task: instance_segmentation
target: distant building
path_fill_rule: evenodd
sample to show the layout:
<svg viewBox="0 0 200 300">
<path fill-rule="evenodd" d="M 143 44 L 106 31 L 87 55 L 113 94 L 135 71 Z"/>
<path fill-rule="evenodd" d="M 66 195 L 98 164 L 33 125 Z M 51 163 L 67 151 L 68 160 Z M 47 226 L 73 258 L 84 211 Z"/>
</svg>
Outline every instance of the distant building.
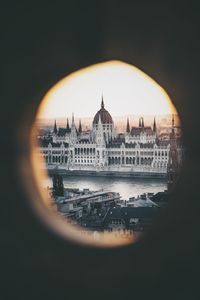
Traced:
<svg viewBox="0 0 200 300">
<path fill-rule="evenodd" d="M 75 124 L 74 115 L 72 117 L 71 127 L 68 120 L 65 128 L 57 128 L 56 120 L 52 132 L 48 137 L 39 137 L 39 153 L 45 160 L 48 167 L 62 166 L 62 168 L 68 170 L 72 169 L 77 170 L 85 170 L 83 169 L 110 171 L 108 170 L 128 172 L 147 172 L 151 173 L 156 172 L 159 174 L 167 174 L 171 148 L 172 144 L 169 137 L 159 138 L 157 131 L 156 120 L 154 117 L 153 126 L 145 126 L 143 117 L 139 118 L 139 123 L 137 127 L 131 127 L 127 117 L 126 132 L 117 134 L 114 128 L 114 123 L 112 117 L 109 112 L 105 109 L 103 97 L 102 96 L 101 109 L 95 114 L 92 125 L 92 130 L 83 131 L 81 121 L 79 121 L 78 129 Z M 176 139 L 177 164 L 181 164 L 182 150 L 181 144 Z M 174 124 L 173 122 L 171 131 L 173 132 Z"/>
</svg>

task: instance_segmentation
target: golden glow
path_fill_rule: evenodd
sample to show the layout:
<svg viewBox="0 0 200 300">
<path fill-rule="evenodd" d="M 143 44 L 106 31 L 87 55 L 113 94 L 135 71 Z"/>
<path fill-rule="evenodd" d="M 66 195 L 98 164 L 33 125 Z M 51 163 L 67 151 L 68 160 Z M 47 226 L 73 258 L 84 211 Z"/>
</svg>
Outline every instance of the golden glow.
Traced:
<svg viewBox="0 0 200 300">
<path fill-rule="evenodd" d="M 176 111 L 169 97 L 162 87 L 159 86 L 153 79 L 137 68 L 124 62 L 116 61 L 109 61 L 111 62 L 100 63 L 80 70 L 73 73 L 54 85 L 46 95 L 40 107 L 38 118 L 62 118 L 69 117 L 74 112 L 77 117 L 93 117 L 96 112 L 100 107 L 102 93 L 104 97 L 105 108 L 114 116 L 143 115 L 165 115 L 177 112 Z"/>
<path fill-rule="evenodd" d="M 105 108 L 110 112 L 112 116 L 149 115 L 167 115 L 173 113 L 177 113 L 168 95 L 153 79 L 137 68 L 126 63 L 118 61 L 109 61 L 111 62 L 100 63 L 80 70 L 71 74 L 56 84 L 49 90 L 41 103 L 36 118 L 52 119 L 63 118 L 69 117 L 74 112 L 77 117 L 93 117 L 100 107 L 102 93 L 104 97 Z M 94 246 L 109 247 L 125 245 L 133 242 L 135 238 L 133 235 L 129 236 L 117 236 L 111 233 L 98 233 L 94 236 L 90 235 L 82 228 L 72 225 L 65 219 L 58 214 L 53 208 L 47 192 L 42 187 L 41 182 L 48 176 L 45 170 L 41 171 L 41 166 L 45 162 L 41 159 L 39 159 L 35 150 L 37 148 L 35 135 L 38 133 L 34 131 L 36 128 L 34 125 L 31 137 L 31 155 L 30 160 L 36 185 L 39 190 L 28 188 L 28 192 L 32 194 L 31 198 L 33 199 L 32 204 L 43 221 L 51 228 L 62 236 L 80 243 L 85 243 Z M 25 167 L 22 171 L 24 174 L 24 178 L 28 178 L 29 167 Z M 29 188 L 29 181 L 25 184 Z M 36 201 L 37 198 L 43 201 Z"/>
</svg>

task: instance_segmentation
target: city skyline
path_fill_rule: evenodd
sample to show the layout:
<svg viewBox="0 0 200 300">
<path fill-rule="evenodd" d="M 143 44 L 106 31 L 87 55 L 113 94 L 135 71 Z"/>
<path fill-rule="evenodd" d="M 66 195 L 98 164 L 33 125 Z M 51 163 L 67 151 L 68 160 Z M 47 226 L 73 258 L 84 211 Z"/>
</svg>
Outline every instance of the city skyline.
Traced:
<svg viewBox="0 0 200 300">
<path fill-rule="evenodd" d="M 153 124 L 154 118 L 156 118 L 157 126 L 158 128 L 165 127 L 170 127 L 171 125 L 171 120 L 172 114 L 164 115 L 144 115 L 146 116 L 138 115 L 131 115 L 131 114 L 127 116 L 113 116 L 114 125 L 117 130 L 121 130 L 126 129 L 126 126 L 127 118 L 129 119 L 130 125 L 134 126 L 138 126 L 139 121 L 140 117 L 144 117 L 144 121 L 146 126 L 152 126 Z M 70 116 L 66 115 L 68 116 L 61 118 L 37 119 L 36 123 L 37 127 L 43 127 L 52 128 L 56 120 L 56 122 L 58 127 L 65 127 L 67 123 L 67 119 L 70 125 L 72 121 L 72 115 Z M 82 129 L 92 129 L 92 123 L 93 117 L 77 116 L 74 112 L 74 120 L 77 127 L 78 127 L 80 120 L 82 125 Z M 180 127 L 180 120 L 178 114 L 174 114 L 175 118 L 175 125 Z"/>
</svg>

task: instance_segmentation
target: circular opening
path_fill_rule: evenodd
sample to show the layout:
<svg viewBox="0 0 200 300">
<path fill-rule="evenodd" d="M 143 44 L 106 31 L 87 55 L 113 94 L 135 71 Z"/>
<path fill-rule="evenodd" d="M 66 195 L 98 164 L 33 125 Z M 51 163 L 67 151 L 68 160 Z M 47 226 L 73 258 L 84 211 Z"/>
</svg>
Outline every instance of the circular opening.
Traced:
<svg viewBox="0 0 200 300">
<path fill-rule="evenodd" d="M 43 204 L 46 208 L 46 220 L 59 232 L 69 239 L 88 244 L 102 246 L 115 246 L 134 242 L 148 230 L 157 214 L 166 206 L 178 176 L 182 162 L 183 152 L 181 137 L 180 121 L 177 112 L 168 95 L 153 79 L 134 66 L 118 61 L 110 61 L 85 68 L 73 73 L 57 83 L 48 91 L 41 103 L 36 116 L 31 138 L 32 147 L 31 158 L 35 179 L 43 200 Z"/>
</svg>

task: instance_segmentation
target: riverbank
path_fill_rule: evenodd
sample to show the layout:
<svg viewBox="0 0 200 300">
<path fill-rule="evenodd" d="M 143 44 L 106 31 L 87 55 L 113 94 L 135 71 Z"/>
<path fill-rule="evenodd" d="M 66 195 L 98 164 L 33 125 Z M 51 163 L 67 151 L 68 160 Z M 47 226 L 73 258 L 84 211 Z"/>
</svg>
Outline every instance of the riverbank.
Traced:
<svg viewBox="0 0 200 300">
<path fill-rule="evenodd" d="M 156 193 L 161 192 L 167 189 L 167 184 L 166 179 L 158 178 L 140 178 L 126 177 L 102 176 L 91 176 L 87 175 L 81 176 L 73 176 L 73 173 L 70 174 L 72 175 L 68 176 L 63 175 L 63 183 L 65 188 L 70 188 L 87 189 L 95 191 L 102 189 L 106 190 L 110 190 L 114 192 L 119 193 L 123 197 L 121 198 L 126 200 L 132 197 L 140 195 L 144 193 Z M 43 183 L 43 187 L 52 186 L 52 178 L 47 176 Z"/>
<path fill-rule="evenodd" d="M 100 170 L 102 171 L 96 170 L 68 170 L 59 168 L 55 168 L 53 169 L 48 169 L 49 176 L 50 175 L 59 174 L 63 176 L 79 176 L 83 177 L 87 176 L 89 177 L 93 176 L 98 177 L 107 177 L 126 178 L 135 178 L 148 179 L 146 178 L 155 179 L 166 179 L 167 177 L 167 173 L 149 172 L 140 171 L 142 172 L 137 172 L 131 171 L 133 172 L 115 171 L 108 171 Z"/>
</svg>

